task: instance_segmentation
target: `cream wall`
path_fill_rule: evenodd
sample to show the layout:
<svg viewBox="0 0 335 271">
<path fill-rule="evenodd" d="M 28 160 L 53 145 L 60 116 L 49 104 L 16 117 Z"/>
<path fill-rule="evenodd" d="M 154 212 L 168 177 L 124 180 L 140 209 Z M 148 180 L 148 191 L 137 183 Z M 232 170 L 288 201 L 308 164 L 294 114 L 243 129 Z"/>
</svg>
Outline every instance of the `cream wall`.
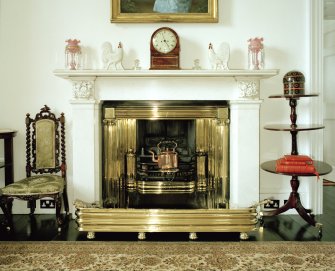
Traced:
<svg viewBox="0 0 335 271">
<path fill-rule="evenodd" d="M 289 107 L 286 101 L 271 100 L 266 97 L 272 94 L 282 93 L 282 77 L 288 70 L 297 69 L 304 72 L 307 80 L 306 84 L 308 89 L 310 83 L 311 48 L 309 42 L 310 4 L 312 0 L 219 0 L 219 23 L 209 24 L 176 24 L 172 23 L 122 24 L 110 23 L 110 0 L 0 0 L 0 83 L 0 127 L 16 129 L 18 133 L 15 139 L 14 153 L 15 161 L 15 180 L 24 177 L 25 159 L 25 134 L 24 117 L 27 112 L 37 112 L 45 103 L 58 113 L 62 112 L 66 114 L 68 177 L 70 192 L 72 172 L 71 157 L 71 123 L 72 113 L 69 101 L 71 97 L 71 83 L 52 75 L 55 68 L 64 68 L 63 55 L 65 40 L 69 38 L 76 38 L 81 40 L 85 57 L 85 69 L 98 69 L 102 67 L 100 59 L 101 45 L 104 41 L 109 41 L 116 45 L 120 40 L 124 47 L 124 66 L 128 69 L 132 68 L 134 59 L 139 59 L 143 70 L 149 67 L 149 39 L 154 30 L 162 26 L 172 27 L 179 35 L 181 40 L 181 67 L 187 69 L 192 67 L 194 59 L 198 58 L 202 67 L 208 70 L 207 48 L 210 41 L 217 47 L 221 41 L 229 42 L 231 49 L 231 59 L 228 66 L 232 69 L 247 69 L 247 39 L 251 37 L 264 37 L 265 53 L 265 66 L 269 69 L 280 69 L 280 74 L 273 78 L 263 81 L 261 97 L 264 101 L 261 110 L 261 127 L 266 123 L 284 123 L 289 121 Z M 261 161 L 272 159 L 290 151 L 290 135 L 279 133 L 271 133 L 261 129 Z M 261 199 L 269 195 L 285 199 L 290 192 L 289 179 L 261 172 Z M 299 102 L 299 121 L 308 122 L 310 117 L 310 103 L 309 99 Z M 300 135 L 300 151 L 311 155 L 307 135 Z M 302 200 L 307 202 L 306 207 L 312 203 L 308 193 L 308 182 L 301 184 Z M 197 93 L 189 99 L 211 99 L 204 93 Z M 15 212 L 27 212 L 25 205 L 15 206 Z M 129 88 L 136 88 L 136 81 L 129 81 Z M 70 202 L 74 199 L 70 193 Z M 127 98 L 126 91 L 123 96 Z M 151 97 L 140 97 L 144 99 Z"/>
</svg>

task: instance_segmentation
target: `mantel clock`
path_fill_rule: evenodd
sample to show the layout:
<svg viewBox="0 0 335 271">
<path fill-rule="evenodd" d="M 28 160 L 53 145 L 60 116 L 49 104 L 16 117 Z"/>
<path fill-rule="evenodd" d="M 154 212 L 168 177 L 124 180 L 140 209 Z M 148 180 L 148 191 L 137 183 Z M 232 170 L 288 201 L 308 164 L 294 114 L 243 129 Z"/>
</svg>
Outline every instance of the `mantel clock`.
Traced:
<svg viewBox="0 0 335 271">
<path fill-rule="evenodd" d="M 180 69 L 180 48 L 179 37 L 176 32 L 172 29 L 168 27 L 161 27 L 154 32 L 151 37 L 150 44 L 150 55 L 151 59 L 150 64 L 150 70 L 175 70 Z"/>
</svg>

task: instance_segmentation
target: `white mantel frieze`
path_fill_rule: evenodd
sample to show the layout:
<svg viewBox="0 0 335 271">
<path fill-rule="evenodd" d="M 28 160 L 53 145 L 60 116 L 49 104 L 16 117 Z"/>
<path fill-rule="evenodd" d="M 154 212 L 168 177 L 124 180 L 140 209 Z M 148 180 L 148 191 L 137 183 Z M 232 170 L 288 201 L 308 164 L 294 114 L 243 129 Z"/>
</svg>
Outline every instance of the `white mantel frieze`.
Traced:
<svg viewBox="0 0 335 271">
<path fill-rule="evenodd" d="M 259 99 L 259 86 L 260 80 L 272 77 L 278 74 L 279 70 L 275 69 L 271 69 L 267 70 L 55 70 L 54 75 L 62 78 L 71 80 L 73 84 L 73 99 L 84 99 L 95 100 L 95 81 L 99 78 L 179 78 L 209 78 L 232 79 L 236 81 L 239 92 L 239 98 L 246 99 Z"/>
</svg>

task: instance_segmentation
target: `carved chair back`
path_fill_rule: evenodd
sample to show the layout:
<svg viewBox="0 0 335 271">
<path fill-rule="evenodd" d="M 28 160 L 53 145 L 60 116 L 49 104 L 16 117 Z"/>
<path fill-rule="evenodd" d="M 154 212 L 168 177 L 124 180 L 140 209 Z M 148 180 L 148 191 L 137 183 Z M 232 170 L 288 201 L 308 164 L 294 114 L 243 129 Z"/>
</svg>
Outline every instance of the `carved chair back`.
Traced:
<svg viewBox="0 0 335 271">
<path fill-rule="evenodd" d="M 30 177 L 32 173 L 38 174 L 49 173 L 56 173 L 61 171 L 62 177 L 66 178 L 66 162 L 65 139 L 65 118 L 63 113 L 61 113 L 60 117 L 56 118 L 55 114 L 51 112 L 49 107 L 45 105 L 36 115 L 34 119 L 30 117 L 29 112 L 26 116 L 26 176 Z"/>
</svg>

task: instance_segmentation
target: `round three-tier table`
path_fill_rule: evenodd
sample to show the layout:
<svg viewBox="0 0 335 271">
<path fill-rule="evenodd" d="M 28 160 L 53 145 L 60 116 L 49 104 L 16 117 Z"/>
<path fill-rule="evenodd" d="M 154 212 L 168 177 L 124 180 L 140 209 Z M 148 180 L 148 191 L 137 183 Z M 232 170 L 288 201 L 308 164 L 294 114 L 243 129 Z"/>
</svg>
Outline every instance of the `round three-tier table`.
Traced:
<svg viewBox="0 0 335 271">
<path fill-rule="evenodd" d="M 261 168 L 266 171 L 271 173 L 291 176 L 290 184 L 292 190 L 285 204 L 277 209 L 270 211 L 264 211 L 262 216 L 274 216 L 283 213 L 290 209 L 295 208 L 299 215 L 309 224 L 318 228 L 320 238 L 322 235 L 322 224 L 316 222 L 311 210 L 304 208 L 300 200 L 298 189 L 300 183 L 298 177 L 301 176 L 315 176 L 315 174 L 307 173 L 284 173 L 276 171 L 276 160 L 270 160 L 272 161 L 267 161 L 261 164 Z M 283 98 L 288 100 L 291 110 L 290 117 L 291 123 L 287 125 L 278 124 L 266 125 L 264 129 L 272 131 L 279 131 L 290 132 L 291 136 L 291 155 L 298 155 L 297 138 L 298 132 L 317 130 L 325 128 L 323 125 L 314 124 L 306 125 L 297 125 L 297 116 L 296 112 L 297 102 L 300 98 L 313 97 L 319 96 L 316 94 L 310 94 L 304 95 L 298 94 L 300 95 L 277 95 L 269 96 L 269 98 Z M 332 170 L 331 166 L 325 162 L 313 160 L 314 165 L 319 175 L 325 175 L 331 172 Z"/>
</svg>

